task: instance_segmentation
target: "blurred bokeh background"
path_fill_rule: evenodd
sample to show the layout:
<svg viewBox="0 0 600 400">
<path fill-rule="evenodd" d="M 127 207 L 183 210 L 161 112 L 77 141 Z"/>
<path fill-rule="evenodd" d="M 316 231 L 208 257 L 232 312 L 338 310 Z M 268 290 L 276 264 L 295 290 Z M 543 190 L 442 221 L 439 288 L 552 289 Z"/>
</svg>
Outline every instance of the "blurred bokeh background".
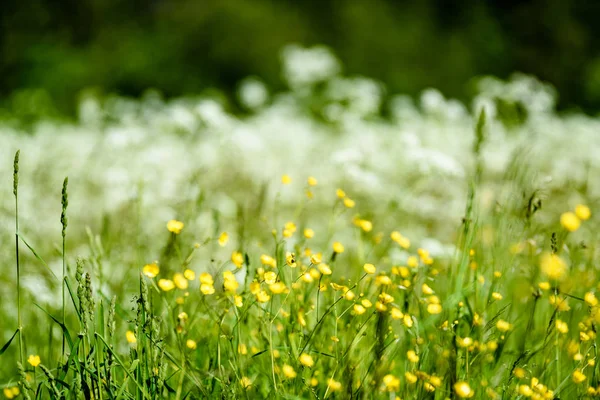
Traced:
<svg viewBox="0 0 600 400">
<path fill-rule="evenodd" d="M 155 88 L 167 97 L 204 93 L 214 87 L 227 96 L 232 96 L 240 80 L 251 75 L 259 76 L 274 90 L 283 85 L 280 70 L 280 52 L 284 45 L 294 42 L 304 45 L 326 44 L 338 55 L 348 74 L 360 73 L 385 83 L 388 92 L 415 95 L 427 87 L 436 87 L 447 96 L 467 101 L 473 93 L 473 77 L 492 74 L 503 79 L 516 71 L 528 73 L 554 85 L 560 95 L 558 107 L 563 110 L 575 109 L 594 114 L 600 109 L 600 46 L 599 1 L 527 0 L 425 0 L 415 1 L 393 0 L 144 0 L 3 0 L 0 9 L 0 108 L 12 113 L 27 113 L 27 107 L 35 106 L 37 112 L 66 116 L 74 114 L 79 97 L 84 90 L 138 97 L 149 88 Z"/>
</svg>

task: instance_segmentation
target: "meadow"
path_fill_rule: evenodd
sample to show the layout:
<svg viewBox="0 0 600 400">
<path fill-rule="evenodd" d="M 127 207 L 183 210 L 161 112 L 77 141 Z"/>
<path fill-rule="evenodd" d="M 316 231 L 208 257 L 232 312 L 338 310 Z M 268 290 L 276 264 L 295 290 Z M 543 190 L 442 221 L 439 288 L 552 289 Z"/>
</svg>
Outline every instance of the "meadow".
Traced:
<svg viewBox="0 0 600 400">
<path fill-rule="evenodd" d="M 0 283 L 0 385 L 6 398 L 41 399 L 351 398 L 412 399 L 573 399 L 599 396 L 596 324 L 600 323 L 598 271 L 598 224 L 600 119 L 577 113 L 556 113 L 556 91 L 531 76 L 517 75 L 505 82 L 491 77 L 480 78 L 472 104 L 465 105 L 428 88 L 419 99 L 385 93 L 385 85 L 365 77 L 344 75 L 342 65 L 327 48 L 290 46 L 282 52 L 282 72 L 289 89 L 272 94 L 257 76 L 241 81 L 235 106 L 218 96 L 166 100 L 151 90 L 141 99 L 83 96 L 77 122 L 41 117 L 33 125 L 5 116 L 0 123 Z"/>
</svg>

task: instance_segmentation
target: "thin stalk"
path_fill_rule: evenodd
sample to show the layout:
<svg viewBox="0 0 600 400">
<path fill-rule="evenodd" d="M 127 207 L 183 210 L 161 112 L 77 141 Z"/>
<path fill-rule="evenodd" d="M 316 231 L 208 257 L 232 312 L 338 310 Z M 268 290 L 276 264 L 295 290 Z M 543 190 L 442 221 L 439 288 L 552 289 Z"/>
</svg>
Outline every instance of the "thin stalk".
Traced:
<svg viewBox="0 0 600 400">
<path fill-rule="evenodd" d="M 19 231 L 18 196 L 18 181 L 19 163 L 20 149 L 15 153 L 14 162 L 13 187 L 13 192 L 15 199 L 15 240 L 16 262 L 17 284 L 17 297 L 18 319 L 19 345 L 19 354 L 21 365 L 24 365 L 23 340 L 23 336 L 22 329 L 23 331 L 21 312 L 21 300 L 20 277 L 19 245 Z"/>
<path fill-rule="evenodd" d="M 67 219 L 66 212 L 68 204 L 68 195 L 67 193 L 68 177 L 63 181 L 62 196 L 61 202 L 62 204 L 61 222 L 62 228 L 62 279 L 61 283 L 62 289 L 62 322 L 65 326 L 66 316 L 65 286 L 66 272 L 66 257 L 65 253 L 66 243 L 66 230 L 68 222 Z M 63 334 L 62 349 L 61 354 L 63 358 L 65 354 L 65 338 Z"/>
</svg>

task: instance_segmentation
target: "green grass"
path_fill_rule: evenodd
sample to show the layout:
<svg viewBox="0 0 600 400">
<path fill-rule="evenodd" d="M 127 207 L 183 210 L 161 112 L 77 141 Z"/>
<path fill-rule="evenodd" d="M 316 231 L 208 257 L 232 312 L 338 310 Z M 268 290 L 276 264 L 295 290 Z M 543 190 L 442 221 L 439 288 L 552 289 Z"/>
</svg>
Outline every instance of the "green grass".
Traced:
<svg viewBox="0 0 600 400">
<path fill-rule="evenodd" d="M 164 236 L 152 242 L 156 247 L 145 244 L 142 233 L 110 237 L 122 254 L 108 253 L 100 236 L 90 231 L 87 257 L 71 254 L 67 245 L 67 179 L 62 190 L 62 245 L 56 249 L 62 260 L 63 276 L 54 282 L 61 292 L 60 307 L 39 303 L 34 294 L 25 308 L 21 298 L 21 257 L 44 267 L 44 258 L 20 235 L 18 212 L 18 151 L 14 171 L 16 259 L 16 301 L 4 299 L 4 307 L 16 306 L 19 320 L 12 337 L 0 351 L 3 391 L 7 398 L 123 399 L 262 398 L 400 398 L 404 399 L 489 398 L 580 398 L 595 394 L 598 385 L 596 326 L 599 322 L 596 219 L 586 215 L 586 207 L 578 207 L 569 223 L 561 213 L 568 211 L 547 196 L 551 211 L 542 210 L 535 191 L 528 188 L 532 173 L 520 165 L 508 171 L 491 204 L 486 206 L 482 193 L 486 180 L 484 165 L 478 161 L 469 187 L 464 218 L 455 225 L 455 252 L 434 255 L 402 235 L 403 218 L 375 202 L 348 201 L 350 195 L 319 185 L 305 187 L 329 198 L 327 210 L 314 208 L 310 196 L 298 192 L 295 209 L 278 208 L 280 194 L 291 188 L 278 182 L 276 195 L 265 191 L 247 206 L 239 204 L 237 219 L 227 234 L 222 233 L 219 214 L 213 210 L 214 232 L 189 232 L 189 222 L 204 210 L 202 200 L 180 206 L 181 221 L 165 221 Z M 475 157 L 485 139 L 485 116 L 482 112 L 476 127 Z M 304 230 L 325 219 L 328 227 L 311 235 Z M 119 221 L 135 228 L 139 222 L 132 218 Z M 119 268 L 125 269 L 123 282 L 115 282 Z M 115 298 L 106 287 L 120 288 Z"/>
</svg>

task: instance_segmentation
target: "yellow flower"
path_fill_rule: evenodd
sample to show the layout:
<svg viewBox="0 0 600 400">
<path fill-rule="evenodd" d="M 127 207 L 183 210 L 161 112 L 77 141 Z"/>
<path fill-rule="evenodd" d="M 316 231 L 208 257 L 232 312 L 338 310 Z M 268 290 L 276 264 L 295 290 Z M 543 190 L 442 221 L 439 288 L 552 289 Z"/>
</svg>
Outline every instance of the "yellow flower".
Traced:
<svg viewBox="0 0 600 400">
<path fill-rule="evenodd" d="M 540 264 L 542 272 L 551 280 L 561 280 L 566 274 L 567 270 L 567 266 L 565 262 L 559 256 L 555 254 L 546 253 L 541 256 Z"/>
<path fill-rule="evenodd" d="M 359 304 L 355 304 L 353 308 L 355 314 L 357 315 L 361 315 L 365 313 L 366 311 L 365 307 Z"/>
<path fill-rule="evenodd" d="M 318 183 L 317 179 L 315 177 L 311 176 L 309 176 L 307 180 L 307 184 L 310 186 L 316 186 Z"/>
<path fill-rule="evenodd" d="M 561 320 L 557 319 L 556 322 L 556 327 L 559 332 L 564 334 L 568 333 L 569 330 L 568 325 L 567 323 Z"/>
<path fill-rule="evenodd" d="M 133 331 L 128 330 L 127 332 L 126 330 L 126 338 L 127 342 L 131 344 L 135 344 L 137 341 L 136 337 Z"/>
<path fill-rule="evenodd" d="M 473 343 L 473 339 L 469 337 L 462 338 L 458 337 L 457 336 L 456 341 L 458 346 L 464 348 L 471 346 Z"/>
<path fill-rule="evenodd" d="M 175 285 L 173 281 L 169 279 L 161 279 L 158 281 L 158 285 L 160 289 L 166 292 L 167 291 L 173 290 L 175 287 Z"/>
<path fill-rule="evenodd" d="M 291 177 L 289 175 L 285 174 L 284 174 L 281 179 L 282 184 L 287 185 L 291 183 L 292 181 Z"/>
<path fill-rule="evenodd" d="M 384 304 L 388 304 L 393 302 L 394 301 L 394 297 L 384 292 L 380 294 L 379 293 L 378 299 Z"/>
<path fill-rule="evenodd" d="M 418 356 L 414 350 L 409 350 L 407 353 L 407 357 L 410 362 L 416 363 L 419 361 L 419 357 Z"/>
<path fill-rule="evenodd" d="M 200 287 L 200 291 L 205 295 L 211 295 L 215 293 L 215 289 L 213 285 L 213 284 L 202 283 Z"/>
<path fill-rule="evenodd" d="M 20 394 L 20 390 L 19 387 L 15 386 L 11 388 L 9 387 L 5 387 L 3 390 L 3 392 L 6 398 L 11 399 L 15 398 L 16 397 Z"/>
<path fill-rule="evenodd" d="M 469 398 L 474 396 L 474 392 L 471 388 L 468 383 L 463 381 L 460 381 L 454 384 L 454 390 L 457 396 L 461 398 Z"/>
<path fill-rule="evenodd" d="M 176 287 L 182 290 L 184 290 L 188 288 L 188 281 L 182 273 L 175 273 L 173 277 L 173 281 Z"/>
<path fill-rule="evenodd" d="M 502 332 L 506 332 L 512 328 L 512 325 L 508 322 L 504 320 L 501 319 L 497 321 L 496 326 L 497 329 Z"/>
<path fill-rule="evenodd" d="M 317 265 L 321 263 L 322 262 L 322 258 L 321 253 L 315 253 L 310 256 L 310 260 L 311 264 Z"/>
<path fill-rule="evenodd" d="M 227 232 L 222 232 L 218 239 L 219 246 L 224 247 L 227 243 L 229 240 L 229 236 Z"/>
<path fill-rule="evenodd" d="M 265 303 L 269 301 L 270 300 L 270 296 L 266 291 L 262 290 L 260 290 L 257 294 L 256 292 L 256 297 L 257 301 L 261 303 Z"/>
<path fill-rule="evenodd" d="M 291 379 L 296 377 L 297 375 L 297 374 L 293 367 L 287 364 L 284 364 L 282 368 L 283 373 L 286 378 L 290 378 Z"/>
<path fill-rule="evenodd" d="M 390 235 L 391 239 L 395 242 L 401 247 L 407 250 L 410 246 L 410 240 L 402 235 L 401 233 L 397 231 L 393 231 Z"/>
<path fill-rule="evenodd" d="M 181 233 L 181 232 L 184 227 L 184 223 L 180 221 L 176 220 L 172 220 L 168 221 L 167 226 L 168 231 L 177 234 Z"/>
<path fill-rule="evenodd" d="M 335 253 L 343 253 L 344 251 L 344 246 L 339 242 L 334 242 L 333 245 L 333 249 Z"/>
<path fill-rule="evenodd" d="M 190 349 L 195 350 L 197 348 L 197 344 L 196 341 L 192 340 L 193 339 L 188 339 L 186 342 L 186 346 Z"/>
<path fill-rule="evenodd" d="M 392 318 L 398 320 L 403 318 L 404 316 L 404 315 L 401 311 L 401 310 L 395 307 L 391 309 L 390 313 Z"/>
<path fill-rule="evenodd" d="M 376 272 L 376 268 L 373 264 L 367 263 L 363 266 L 364 271 L 368 274 L 373 274 Z"/>
<path fill-rule="evenodd" d="M 412 384 L 416 383 L 418 379 L 416 375 L 408 371 L 406 372 L 405 373 L 405 377 L 408 382 Z"/>
<path fill-rule="evenodd" d="M 234 299 L 235 306 L 239 308 L 243 306 L 243 300 L 242 296 L 236 295 L 235 294 Z"/>
<path fill-rule="evenodd" d="M 591 292 L 587 292 L 584 297 L 585 302 L 592 307 L 598 305 L 598 300 L 595 295 L 595 294 Z"/>
<path fill-rule="evenodd" d="M 186 269 L 183 274 L 186 279 L 191 281 L 195 279 L 195 273 L 194 271 L 190 269 Z"/>
<path fill-rule="evenodd" d="M 305 228 L 303 233 L 305 238 L 308 239 L 310 239 L 314 237 L 314 230 L 309 228 Z"/>
<path fill-rule="evenodd" d="M 313 365 L 314 367 L 314 361 L 312 357 L 308 354 L 306 353 L 302 353 L 299 358 L 300 363 L 305 366 L 311 368 Z"/>
<path fill-rule="evenodd" d="M 331 269 L 327 264 L 323 263 L 322 263 L 320 264 L 319 264 L 318 268 L 321 274 L 326 275 L 330 275 L 332 274 L 332 270 Z"/>
<path fill-rule="evenodd" d="M 271 266 L 271 267 L 275 268 L 277 267 L 277 263 L 275 259 L 269 255 L 263 254 L 262 256 L 261 254 L 260 260 L 263 265 Z"/>
<path fill-rule="evenodd" d="M 414 322 L 412 318 L 409 314 L 405 314 L 403 318 L 403 323 L 406 327 L 410 328 L 413 326 Z"/>
<path fill-rule="evenodd" d="M 291 238 L 296 231 L 297 229 L 296 224 L 290 221 L 285 224 L 283 231 L 283 236 L 287 238 Z"/>
<path fill-rule="evenodd" d="M 336 192 L 336 196 L 341 199 L 344 199 L 342 198 L 346 197 L 346 193 L 341 189 L 337 189 Z"/>
<path fill-rule="evenodd" d="M 354 224 L 359 227 L 365 232 L 369 232 L 371 231 L 373 227 L 372 222 L 371 222 L 367 220 L 357 218 L 354 220 Z"/>
<path fill-rule="evenodd" d="M 576 206 L 575 211 L 576 216 L 581 220 L 584 221 L 588 220 L 591 216 L 591 212 L 589 208 L 585 205 L 580 204 Z"/>
<path fill-rule="evenodd" d="M 224 271 L 223 274 L 224 279 L 223 286 L 225 291 L 231 294 L 235 293 L 239 286 L 239 284 L 235 277 L 235 275 L 230 271 Z"/>
<path fill-rule="evenodd" d="M 551 287 L 549 282 L 540 282 L 538 285 L 541 290 L 549 290 L 550 288 Z"/>
<path fill-rule="evenodd" d="M 286 252 L 286 264 L 292 268 L 294 268 L 297 266 L 296 261 L 295 254 L 290 252 Z"/>
<path fill-rule="evenodd" d="M 523 396 L 527 397 L 531 397 L 533 394 L 533 390 L 527 385 L 523 384 L 518 386 L 518 393 Z"/>
<path fill-rule="evenodd" d="M 408 266 L 413 268 L 418 267 L 418 261 L 417 257 L 413 256 L 409 256 L 407 260 L 407 264 Z"/>
<path fill-rule="evenodd" d="M 581 223 L 581 221 L 575 213 L 569 211 L 562 214 L 560 218 L 560 222 L 563 227 L 570 232 L 574 232 L 575 231 L 580 227 Z"/>
<path fill-rule="evenodd" d="M 144 266 L 142 272 L 143 270 L 143 274 L 150 278 L 154 278 L 158 275 L 160 270 L 157 264 L 156 263 L 152 263 Z"/>
<path fill-rule="evenodd" d="M 331 377 L 328 381 L 328 386 L 329 390 L 333 391 L 337 391 L 341 390 L 342 386 L 341 382 L 336 381 L 332 378 Z"/>
<path fill-rule="evenodd" d="M 422 290 L 423 294 L 428 295 L 432 295 L 434 293 L 433 289 L 426 284 L 424 283 L 422 286 Z"/>
<path fill-rule="evenodd" d="M 383 377 L 382 381 L 384 385 L 386 391 L 391 392 L 399 391 L 400 387 L 400 380 L 394 376 L 390 374 L 388 374 Z"/>
<path fill-rule="evenodd" d="M 355 205 L 355 201 L 349 198 L 344 198 L 343 202 L 346 207 L 349 208 L 353 208 Z"/>
<path fill-rule="evenodd" d="M 276 273 L 272 271 L 267 271 L 269 272 L 264 273 L 264 278 L 266 283 L 270 285 L 271 284 L 275 283 L 277 278 L 277 274 Z"/>
<path fill-rule="evenodd" d="M 572 378 L 574 382 L 578 384 L 584 382 L 587 378 L 585 374 L 584 374 L 579 370 L 575 370 L 572 375 Z"/>
<path fill-rule="evenodd" d="M 428 304 L 427 308 L 427 312 L 430 314 L 435 315 L 440 314 L 442 311 L 442 307 L 440 304 L 432 303 L 433 304 Z"/>
<path fill-rule="evenodd" d="M 252 381 L 248 377 L 244 376 L 240 379 L 240 383 L 243 389 L 244 388 L 246 390 L 250 389 L 252 385 Z"/>
<path fill-rule="evenodd" d="M 241 268 L 244 263 L 244 258 L 241 252 L 237 251 L 233 251 L 231 256 L 231 260 L 233 263 L 237 268 Z"/>
<path fill-rule="evenodd" d="M 213 285 L 214 283 L 214 281 L 212 275 L 206 272 L 205 272 L 201 274 L 200 273 L 199 280 L 201 284 L 206 284 Z"/>
<path fill-rule="evenodd" d="M 282 282 L 276 282 L 272 284 L 269 287 L 272 293 L 276 294 L 280 294 L 285 292 L 287 289 L 286 285 Z"/>
<path fill-rule="evenodd" d="M 492 294 L 492 298 L 498 301 L 503 299 L 503 298 L 502 294 L 501 294 L 497 292 L 493 292 Z"/>
<path fill-rule="evenodd" d="M 363 299 L 362 301 L 361 299 L 361 304 L 366 308 L 370 308 L 372 306 L 372 302 L 371 301 L 367 299 Z"/>
</svg>

